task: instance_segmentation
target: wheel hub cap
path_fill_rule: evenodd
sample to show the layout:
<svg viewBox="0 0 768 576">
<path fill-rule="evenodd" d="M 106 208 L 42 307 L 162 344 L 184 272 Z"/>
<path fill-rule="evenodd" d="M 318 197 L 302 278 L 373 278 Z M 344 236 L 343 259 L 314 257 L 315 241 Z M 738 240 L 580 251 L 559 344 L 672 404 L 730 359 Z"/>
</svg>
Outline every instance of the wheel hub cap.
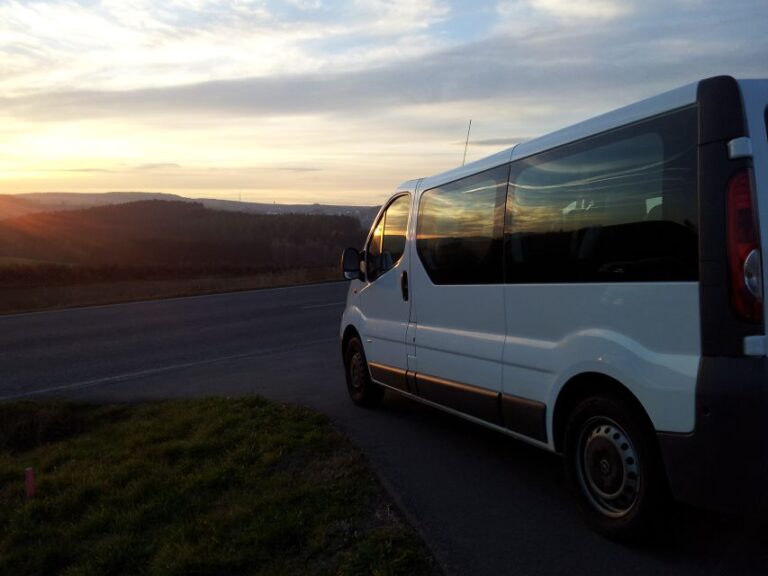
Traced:
<svg viewBox="0 0 768 576">
<path fill-rule="evenodd" d="M 630 438 L 615 422 L 606 418 L 600 418 L 587 422 L 580 440 L 581 452 L 579 467 L 580 480 L 585 491 L 594 506 L 603 514 L 613 517 L 621 517 L 629 512 L 636 501 L 640 483 L 638 460 L 636 451 Z"/>
</svg>

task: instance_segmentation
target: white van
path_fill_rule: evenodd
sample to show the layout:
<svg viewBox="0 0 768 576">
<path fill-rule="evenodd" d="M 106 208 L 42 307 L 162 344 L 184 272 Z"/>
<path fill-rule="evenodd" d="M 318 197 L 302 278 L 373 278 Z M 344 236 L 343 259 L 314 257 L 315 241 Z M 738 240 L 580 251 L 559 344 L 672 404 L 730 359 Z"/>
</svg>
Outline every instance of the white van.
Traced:
<svg viewBox="0 0 768 576">
<path fill-rule="evenodd" d="M 563 455 L 566 472 L 590 525 L 612 538 L 629 539 L 644 533 L 658 520 L 668 494 L 688 503 L 742 512 L 764 510 L 768 504 L 768 367 L 760 237 L 768 237 L 768 81 L 714 77 L 668 92 L 517 146 L 455 170 L 402 184 L 380 211 L 362 251 L 350 247 L 343 255 L 344 275 L 352 281 L 341 325 L 341 342 L 349 392 L 354 403 L 376 405 L 385 388 Z"/>
</svg>

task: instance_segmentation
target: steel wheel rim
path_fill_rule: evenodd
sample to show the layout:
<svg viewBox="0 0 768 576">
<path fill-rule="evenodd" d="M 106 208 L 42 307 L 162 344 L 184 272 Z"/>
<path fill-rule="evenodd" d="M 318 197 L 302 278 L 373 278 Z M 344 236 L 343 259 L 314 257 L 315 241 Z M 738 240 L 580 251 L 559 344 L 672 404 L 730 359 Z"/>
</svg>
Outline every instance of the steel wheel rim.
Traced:
<svg viewBox="0 0 768 576">
<path fill-rule="evenodd" d="M 624 517 L 631 512 L 637 502 L 641 484 L 640 468 L 637 452 L 629 435 L 614 421 L 606 417 L 593 417 L 585 423 L 579 438 L 577 461 L 578 474 L 581 487 L 595 509 L 607 517 L 616 518 Z"/>
<path fill-rule="evenodd" d="M 355 351 L 350 358 L 350 383 L 353 390 L 358 392 L 363 389 L 364 381 L 364 368 L 362 355 L 359 351 Z"/>
</svg>

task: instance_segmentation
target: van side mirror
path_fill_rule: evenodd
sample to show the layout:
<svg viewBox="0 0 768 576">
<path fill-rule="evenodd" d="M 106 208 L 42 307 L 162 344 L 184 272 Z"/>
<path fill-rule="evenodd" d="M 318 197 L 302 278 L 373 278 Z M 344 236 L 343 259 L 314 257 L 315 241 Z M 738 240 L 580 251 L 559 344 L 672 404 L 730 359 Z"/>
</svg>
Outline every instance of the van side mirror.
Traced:
<svg viewBox="0 0 768 576">
<path fill-rule="evenodd" d="M 344 250 L 342 256 L 342 269 L 344 278 L 348 280 L 353 280 L 355 279 L 364 280 L 364 275 L 361 269 L 361 252 L 354 248 L 349 247 Z"/>
</svg>

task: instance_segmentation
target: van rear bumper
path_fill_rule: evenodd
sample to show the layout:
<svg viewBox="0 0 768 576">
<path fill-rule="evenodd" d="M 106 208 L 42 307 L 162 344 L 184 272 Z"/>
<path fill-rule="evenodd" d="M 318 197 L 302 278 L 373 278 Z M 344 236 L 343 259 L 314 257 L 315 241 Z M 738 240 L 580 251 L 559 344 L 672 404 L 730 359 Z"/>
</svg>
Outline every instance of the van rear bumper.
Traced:
<svg viewBox="0 0 768 576">
<path fill-rule="evenodd" d="M 690 434 L 657 433 L 672 494 L 678 500 L 695 505 L 741 515 L 754 515 L 768 512 L 768 357 L 704 357 L 701 362 L 696 393 L 696 429 Z"/>
</svg>

